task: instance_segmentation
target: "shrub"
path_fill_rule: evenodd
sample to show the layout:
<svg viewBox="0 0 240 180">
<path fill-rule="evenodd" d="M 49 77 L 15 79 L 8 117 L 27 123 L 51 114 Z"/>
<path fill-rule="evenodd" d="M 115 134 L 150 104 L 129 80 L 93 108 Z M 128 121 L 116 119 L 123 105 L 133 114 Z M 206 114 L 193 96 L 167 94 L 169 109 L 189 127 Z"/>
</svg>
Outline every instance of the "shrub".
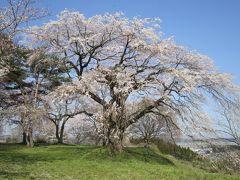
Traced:
<svg viewBox="0 0 240 180">
<path fill-rule="evenodd" d="M 39 144 L 43 144 L 47 143 L 47 141 L 45 137 L 39 137 L 41 136 L 35 138 L 35 143 Z"/>
<path fill-rule="evenodd" d="M 162 153 L 169 154 L 179 159 L 190 161 L 194 160 L 195 159 L 199 158 L 197 153 L 193 152 L 190 148 L 185 148 L 170 142 L 166 142 L 160 139 L 157 139 L 153 140 L 153 142 L 158 148 Z"/>
<path fill-rule="evenodd" d="M 6 139 L 6 143 L 18 143 L 18 142 L 17 138 L 13 138 L 9 137 Z"/>
<path fill-rule="evenodd" d="M 169 154 L 179 159 L 184 160 L 191 161 L 195 159 L 199 159 L 200 158 L 197 153 L 193 152 L 191 149 L 182 147 L 170 142 L 165 142 L 164 140 L 160 139 L 153 139 L 152 138 L 151 143 L 155 144 L 160 151 L 161 152 L 165 154 Z M 141 139 L 131 139 L 131 143 L 136 144 L 143 143 L 145 142 Z"/>
<path fill-rule="evenodd" d="M 227 152 L 221 155 L 222 158 L 213 162 L 213 164 L 218 171 L 230 174 L 240 173 L 240 151 L 231 152 Z"/>
</svg>

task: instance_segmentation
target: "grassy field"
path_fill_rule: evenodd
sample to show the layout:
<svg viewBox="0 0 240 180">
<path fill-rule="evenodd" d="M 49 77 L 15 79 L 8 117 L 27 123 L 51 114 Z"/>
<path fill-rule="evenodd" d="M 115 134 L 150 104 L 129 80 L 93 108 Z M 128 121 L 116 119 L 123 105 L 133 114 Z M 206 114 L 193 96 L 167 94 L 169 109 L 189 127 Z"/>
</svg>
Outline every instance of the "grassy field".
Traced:
<svg viewBox="0 0 240 180">
<path fill-rule="evenodd" d="M 123 154 L 114 157 L 110 157 L 106 149 L 98 147 L 85 146 L 63 145 L 37 146 L 32 149 L 29 149 L 24 146 L 15 144 L 11 145 L 4 144 L 0 144 L 0 179 L 61 179 L 138 179 L 187 179 L 240 179 L 236 176 L 232 176 L 220 174 L 208 173 L 202 170 L 192 167 L 191 163 L 187 163 L 176 159 L 171 156 L 162 154 L 156 150 L 148 150 L 144 148 L 127 148 Z"/>
</svg>

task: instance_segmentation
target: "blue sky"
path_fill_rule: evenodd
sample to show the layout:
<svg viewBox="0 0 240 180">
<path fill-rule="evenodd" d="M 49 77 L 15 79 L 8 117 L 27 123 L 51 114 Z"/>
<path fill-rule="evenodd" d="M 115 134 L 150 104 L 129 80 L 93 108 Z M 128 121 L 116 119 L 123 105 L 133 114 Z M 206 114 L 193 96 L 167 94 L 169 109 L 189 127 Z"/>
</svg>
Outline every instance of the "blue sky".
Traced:
<svg viewBox="0 0 240 180">
<path fill-rule="evenodd" d="M 162 21 L 161 24 L 161 30 L 164 32 L 165 36 L 174 36 L 175 41 L 179 44 L 185 45 L 191 49 L 196 50 L 211 57 L 215 62 L 218 68 L 222 71 L 232 73 L 235 77 L 235 82 L 240 83 L 240 0 L 41 0 L 40 5 L 48 8 L 53 16 L 47 18 L 50 19 L 54 19 L 56 14 L 65 9 L 75 10 L 79 11 L 88 17 L 97 14 L 101 14 L 107 12 L 111 12 L 122 11 L 128 17 L 138 16 L 143 17 L 160 17 Z"/>
</svg>

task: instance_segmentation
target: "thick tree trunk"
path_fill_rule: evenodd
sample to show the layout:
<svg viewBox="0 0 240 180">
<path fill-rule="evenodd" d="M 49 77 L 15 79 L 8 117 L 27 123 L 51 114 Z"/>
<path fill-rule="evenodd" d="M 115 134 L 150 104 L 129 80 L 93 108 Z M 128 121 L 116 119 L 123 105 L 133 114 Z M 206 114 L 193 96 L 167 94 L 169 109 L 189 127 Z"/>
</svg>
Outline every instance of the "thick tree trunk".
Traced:
<svg viewBox="0 0 240 180">
<path fill-rule="evenodd" d="M 122 126 L 121 122 L 123 122 L 122 119 L 119 118 L 119 119 L 115 117 L 110 113 L 110 115 L 108 116 L 106 116 L 106 122 L 108 122 L 109 123 L 105 124 L 105 130 L 104 134 L 106 139 L 106 142 L 107 146 L 112 154 L 121 153 L 123 152 L 123 137 L 125 130 L 126 129 Z"/>
<path fill-rule="evenodd" d="M 110 149 L 111 153 L 115 154 L 118 153 L 122 153 L 123 151 L 123 133 L 125 132 L 117 128 L 113 128 L 115 129 L 110 130 L 110 133 L 108 139 L 108 145 Z"/>
</svg>

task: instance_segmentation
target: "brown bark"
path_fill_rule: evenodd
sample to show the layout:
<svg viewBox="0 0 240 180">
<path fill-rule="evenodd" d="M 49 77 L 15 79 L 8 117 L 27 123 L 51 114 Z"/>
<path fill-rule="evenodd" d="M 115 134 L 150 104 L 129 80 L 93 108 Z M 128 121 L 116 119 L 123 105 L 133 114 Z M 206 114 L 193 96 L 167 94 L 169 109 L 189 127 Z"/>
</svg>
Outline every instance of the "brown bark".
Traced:
<svg viewBox="0 0 240 180">
<path fill-rule="evenodd" d="M 108 141 L 108 146 L 110 150 L 110 151 L 112 154 L 121 153 L 123 152 L 123 138 L 124 130 L 117 127 L 111 127 L 113 128 L 109 129 L 109 136 L 107 137 Z"/>
<path fill-rule="evenodd" d="M 110 150 L 111 154 L 122 153 L 123 151 L 123 147 L 121 142 L 119 138 L 113 137 L 111 137 L 109 142 L 108 146 Z"/>
</svg>

